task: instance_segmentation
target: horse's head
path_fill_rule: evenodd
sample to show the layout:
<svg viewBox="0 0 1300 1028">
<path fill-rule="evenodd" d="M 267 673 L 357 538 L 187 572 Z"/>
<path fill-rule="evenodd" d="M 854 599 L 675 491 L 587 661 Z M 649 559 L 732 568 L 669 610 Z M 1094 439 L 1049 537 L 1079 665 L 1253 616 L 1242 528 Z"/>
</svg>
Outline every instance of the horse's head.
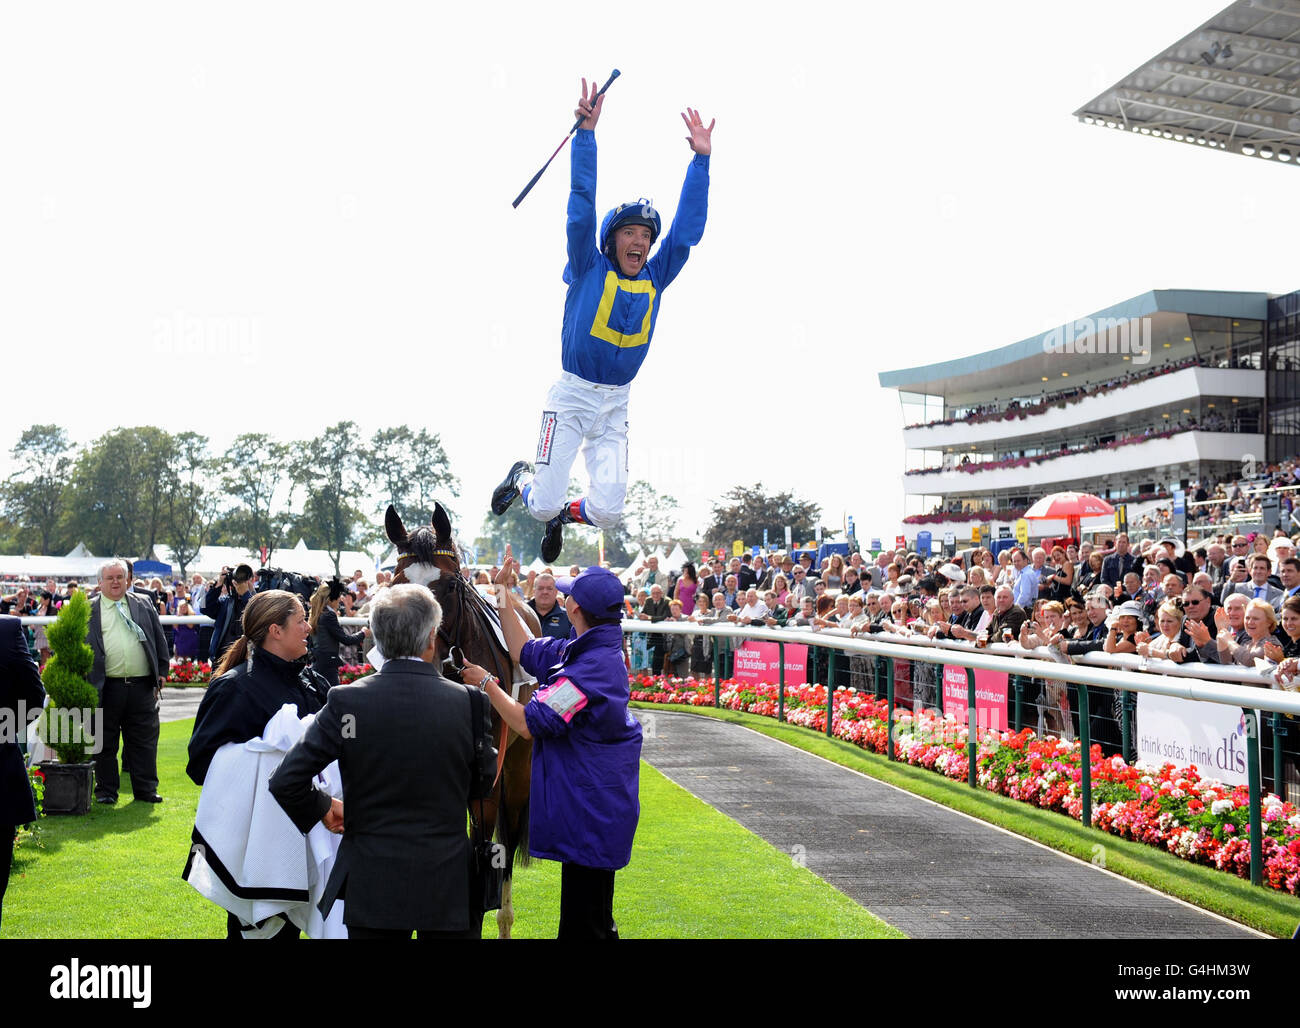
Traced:
<svg viewBox="0 0 1300 1028">
<path fill-rule="evenodd" d="M 436 503 L 430 526 L 420 526 L 409 533 L 393 506 L 388 507 L 385 516 L 386 537 L 396 546 L 399 556 L 391 584 L 412 583 L 430 587 L 444 576 L 459 576 L 461 572 L 460 561 L 448 516 L 440 504 Z"/>
</svg>

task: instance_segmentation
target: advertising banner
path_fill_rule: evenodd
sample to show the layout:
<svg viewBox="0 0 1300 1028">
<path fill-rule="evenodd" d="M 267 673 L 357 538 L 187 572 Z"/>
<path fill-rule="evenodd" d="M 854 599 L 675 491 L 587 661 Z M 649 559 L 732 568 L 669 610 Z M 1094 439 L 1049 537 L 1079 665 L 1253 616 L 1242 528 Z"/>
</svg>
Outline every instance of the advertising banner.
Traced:
<svg viewBox="0 0 1300 1028">
<path fill-rule="evenodd" d="M 735 651 L 734 676 L 735 680 L 753 683 L 776 683 L 780 681 L 779 644 L 775 642 L 757 642 L 746 640 Z M 785 644 L 785 681 L 787 685 L 807 684 L 808 646 L 799 644 Z"/>
<path fill-rule="evenodd" d="M 1247 721 L 1240 708 L 1220 704 L 1139 693 L 1137 701 L 1137 752 L 1139 760 L 1160 764 L 1168 762 L 1181 767 L 1194 764 L 1205 778 L 1216 778 L 1227 784 L 1247 784 Z"/>
<path fill-rule="evenodd" d="M 1008 723 L 1008 701 L 1009 675 L 1005 672 L 975 669 L 976 711 L 977 726 L 999 731 L 1006 731 Z M 966 724 L 968 705 L 968 691 L 966 669 L 960 666 L 943 665 L 943 712 L 953 714 L 959 724 Z"/>
</svg>

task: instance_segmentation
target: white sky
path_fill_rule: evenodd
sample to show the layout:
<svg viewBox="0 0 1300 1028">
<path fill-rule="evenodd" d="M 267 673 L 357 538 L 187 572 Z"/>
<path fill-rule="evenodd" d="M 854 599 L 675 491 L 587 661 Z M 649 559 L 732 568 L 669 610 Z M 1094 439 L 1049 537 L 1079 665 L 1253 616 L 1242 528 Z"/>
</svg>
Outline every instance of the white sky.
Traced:
<svg viewBox="0 0 1300 1028">
<path fill-rule="evenodd" d="M 1079 125 L 1070 112 L 1218 11 L 1227 0 L 1100 1 L 1082 5 L 1027 3 L 644 5 L 582 9 L 511 2 L 486 5 L 279 3 L 10 5 L 0 19 L 0 342 L 6 356 L 3 449 L 31 422 L 58 420 L 79 443 L 124 423 L 205 431 L 220 448 L 240 430 L 302 438 L 346 417 L 369 431 L 400 421 L 440 432 L 465 489 L 454 505 L 475 532 L 493 486 L 514 459 L 532 456 L 543 397 L 559 370 L 567 147 L 517 211 L 509 203 L 570 127 L 581 75 L 602 81 L 618 66 L 599 128 L 598 211 L 645 194 L 670 216 L 690 154 L 678 112 L 689 104 L 716 121 L 708 230 L 664 300 L 651 350 L 631 393 L 631 472 L 681 500 L 684 532 L 702 531 L 714 499 L 739 482 L 792 490 L 822 503 L 828 523 L 853 513 L 860 538 L 894 534 L 902 509 L 903 446 L 897 394 L 876 385 L 876 372 L 1000 346 L 1156 287 L 1289 291 L 1300 286 L 1295 249 L 1299 172 L 1288 167 Z M 197 325 L 226 353 L 195 357 L 177 343 Z"/>
</svg>

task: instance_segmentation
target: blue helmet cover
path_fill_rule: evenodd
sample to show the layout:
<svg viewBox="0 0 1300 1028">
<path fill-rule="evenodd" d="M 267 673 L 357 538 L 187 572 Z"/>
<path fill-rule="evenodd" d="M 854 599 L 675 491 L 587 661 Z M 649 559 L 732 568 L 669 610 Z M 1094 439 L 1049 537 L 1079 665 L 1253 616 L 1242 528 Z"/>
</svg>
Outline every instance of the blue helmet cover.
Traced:
<svg viewBox="0 0 1300 1028">
<path fill-rule="evenodd" d="M 602 252 L 607 252 L 610 239 L 617 229 L 625 225 L 643 225 L 651 229 L 651 246 L 655 242 L 661 231 L 661 218 L 648 199 L 642 198 L 638 201 L 622 204 L 608 212 L 602 222 L 600 233 L 600 248 Z"/>
</svg>

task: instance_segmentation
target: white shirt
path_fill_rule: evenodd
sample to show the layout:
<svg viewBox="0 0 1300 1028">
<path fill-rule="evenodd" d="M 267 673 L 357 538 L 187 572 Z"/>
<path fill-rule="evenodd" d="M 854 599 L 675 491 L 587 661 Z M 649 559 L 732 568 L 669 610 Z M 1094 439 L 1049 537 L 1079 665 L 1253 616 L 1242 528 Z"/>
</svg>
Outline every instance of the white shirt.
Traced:
<svg viewBox="0 0 1300 1028">
<path fill-rule="evenodd" d="M 770 612 L 763 601 L 759 600 L 754 605 L 747 605 L 736 610 L 736 616 L 740 622 L 749 617 L 750 621 L 763 619 L 769 616 Z"/>
</svg>

